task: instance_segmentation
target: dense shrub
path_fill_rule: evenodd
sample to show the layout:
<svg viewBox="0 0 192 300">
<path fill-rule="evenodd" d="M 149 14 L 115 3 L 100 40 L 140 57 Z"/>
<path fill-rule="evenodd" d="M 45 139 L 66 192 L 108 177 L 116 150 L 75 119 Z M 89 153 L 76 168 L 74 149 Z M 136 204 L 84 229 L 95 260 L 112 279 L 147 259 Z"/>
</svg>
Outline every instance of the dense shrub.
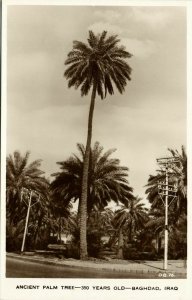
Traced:
<svg viewBox="0 0 192 300">
<path fill-rule="evenodd" d="M 88 255 L 92 257 L 96 257 L 96 259 L 99 255 L 100 250 L 101 251 L 103 244 L 101 240 L 101 236 L 99 232 L 95 231 L 97 232 L 91 232 L 87 234 L 87 239 L 88 251 Z"/>
<path fill-rule="evenodd" d="M 144 248 L 142 252 L 137 248 L 133 246 L 126 246 L 125 248 L 124 246 L 123 253 L 124 259 L 133 260 L 156 260 L 158 257 L 155 251 L 151 246 Z"/>
<path fill-rule="evenodd" d="M 66 245 L 66 249 L 65 253 L 64 253 L 67 258 L 70 258 L 79 259 L 80 257 L 79 245 L 74 243 L 71 243 Z"/>
</svg>

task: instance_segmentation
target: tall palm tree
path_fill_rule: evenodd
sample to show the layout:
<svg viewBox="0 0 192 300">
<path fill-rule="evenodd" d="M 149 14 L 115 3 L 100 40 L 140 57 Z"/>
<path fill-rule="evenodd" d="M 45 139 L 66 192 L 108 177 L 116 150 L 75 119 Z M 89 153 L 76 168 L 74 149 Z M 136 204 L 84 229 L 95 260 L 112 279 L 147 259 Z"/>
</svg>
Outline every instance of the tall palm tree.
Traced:
<svg viewBox="0 0 192 300">
<path fill-rule="evenodd" d="M 123 251 L 123 244 L 124 246 L 123 238 L 124 234 L 128 235 L 129 241 L 131 243 L 134 235 L 138 230 L 143 228 L 148 219 L 147 211 L 148 211 L 146 207 L 145 209 L 144 203 L 140 203 L 142 199 L 137 196 L 133 200 L 129 201 L 127 206 L 123 205 L 115 213 L 114 221 L 114 225 L 117 230 L 119 234 L 118 245 L 118 258 L 122 258 L 123 254 L 122 249 Z"/>
<path fill-rule="evenodd" d="M 110 201 L 114 201 L 116 203 L 122 203 L 126 204 L 133 197 L 131 188 L 127 179 L 128 175 L 128 168 L 126 167 L 120 166 L 120 161 L 117 159 L 109 157 L 114 153 L 115 149 L 111 149 L 103 153 L 103 149 L 98 142 L 96 142 L 90 153 L 90 158 L 88 182 L 88 201 L 87 205 L 89 214 L 93 208 L 94 209 L 101 211 L 107 206 Z M 55 178 L 51 184 L 51 190 L 57 200 L 60 196 L 60 202 L 66 205 L 70 202 L 79 200 L 79 208 L 81 201 L 81 186 L 83 170 L 83 162 L 85 154 L 85 149 L 82 144 L 78 144 L 78 149 L 80 152 L 80 157 L 76 155 L 71 156 L 70 158 L 63 162 L 59 162 L 61 170 L 60 172 L 53 174 Z"/>
<path fill-rule="evenodd" d="M 125 50 L 123 46 L 118 46 L 119 40 L 116 35 L 107 37 L 107 32 L 105 31 L 98 35 L 95 35 L 91 30 L 89 33 L 88 44 L 78 41 L 73 41 L 73 49 L 69 52 L 67 60 L 65 62 L 66 65 L 70 65 L 67 69 L 64 74 L 69 81 L 68 84 L 69 87 L 73 86 L 76 88 L 81 87 L 81 95 L 83 96 L 88 94 L 91 89 L 91 100 L 88 121 L 88 130 L 83 169 L 80 214 L 80 258 L 84 260 L 87 256 L 86 226 L 88 186 L 88 176 L 92 131 L 92 122 L 96 95 L 98 95 L 102 100 L 108 93 L 112 95 L 114 93 L 112 81 L 114 83 L 120 93 L 124 91 L 127 81 L 130 80 L 131 69 L 125 60 L 126 58 L 130 58 L 131 54 Z"/>
</svg>

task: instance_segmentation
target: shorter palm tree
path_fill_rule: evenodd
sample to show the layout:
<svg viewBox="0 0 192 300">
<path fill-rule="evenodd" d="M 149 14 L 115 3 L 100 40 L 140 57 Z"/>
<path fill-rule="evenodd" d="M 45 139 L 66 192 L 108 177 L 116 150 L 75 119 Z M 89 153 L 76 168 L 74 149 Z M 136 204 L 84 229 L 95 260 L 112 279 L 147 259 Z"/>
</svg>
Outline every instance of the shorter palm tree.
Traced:
<svg viewBox="0 0 192 300">
<path fill-rule="evenodd" d="M 181 152 L 180 154 L 178 150 L 168 149 L 174 158 L 177 158 L 177 162 L 176 160 L 172 165 L 172 173 L 173 171 L 172 177 L 172 181 L 177 183 L 178 185 L 178 190 L 177 197 L 178 201 L 177 203 L 177 207 L 182 214 L 182 212 L 183 210 L 186 214 L 187 212 L 187 155 L 184 146 L 181 147 Z"/>
<path fill-rule="evenodd" d="M 102 210 L 102 211 L 94 209 L 90 212 L 88 219 L 88 231 L 91 232 L 98 232 L 100 236 L 100 237 L 109 236 L 114 232 L 114 229 L 112 223 L 114 216 L 114 215 L 113 211 L 109 208 L 106 208 Z"/>
<path fill-rule="evenodd" d="M 171 164 L 169 178 L 169 183 L 172 184 L 177 184 L 178 186 L 178 190 L 176 199 L 174 200 L 175 214 L 179 219 L 179 215 L 184 211 L 186 214 L 187 210 L 187 156 L 185 150 L 185 149 L 182 145 L 182 149 L 181 154 L 176 150 L 168 149 L 171 154 L 173 158 L 178 158 L 176 159 L 178 160 Z M 156 175 L 150 175 L 149 178 L 146 191 L 147 197 L 152 206 L 152 208 L 156 208 L 161 209 L 162 205 L 162 201 L 161 198 L 158 193 L 158 182 L 161 181 L 165 181 L 165 175 L 164 173 L 160 174 L 159 173 Z"/>
<path fill-rule="evenodd" d="M 55 197 L 55 195 L 53 194 L 51 194 L 51 199 L 50 208 L 53 220 L 55 221 L 54 224 L 54 231 L 57 232 L 58 238 L 58 239 L 61 243 L 62 239 L 62 234 L 68 235 L 69 233 L 70 235 L 73 230 L 75 226 L 76 228 L 76 216 L 74 219 L 74 215 L 71 210 L 72 208 L 72 204 L 70 203 L 67 205 L 63 202 L 61 197 Z"/>
<path fill-rule="evenodd" d="M 184 245 L 187 235 L 187 231 L 186 216 L 184 212 L 178 217 L 176 213 L 175 215 L 175 206 L 170 204 L 169 209 L 169 244 L 174 244 L 175 249 L 175 253 L 178 252 L 179 246 L 180 248 L 179 244 L 181 244 L 181 240 L 183 239 L 183 243 Z M 145 225 L 146 229 L 151 231 L 152 233 L 152 237 L 156 239 L 156 247 L 157 253 L 160 253 L 161 247 L 161 243 L 160 241 L 164 238 L 165 216 L 165 209 L 163 206 L 159 209 L 160 208 L 154 208 L 152 207 L 149 212 L 149 220 Z M 172 256 L 174 255 L 173 250 L 172 248 Z"/>
<path fill-rule="evenodd" d="M 23 236 L 24 226 L 25 224 L 24 220 L 21 220 L 15 225 L 12 224 L 8 218 L 6 221 L 6 251 L 13 251 L 20 250 L 21 246 L 21 244 Z"/>
<path fill-rule="evenodd" d="M 114 230 L 112 223 L 113 217 L 113 212 L 110 208 L 106 208 L 101 210 L 94 208 L 89 214 L 87 224 L 87 228 L 88 248 L 88 252 L 90 256 L 98 257 L 103 254 L 100 252 L 104 249 L 105 245 L 104 239 L 109 239 Z"/>
<path fill-rule="evenodd" d="M 132 244 L 134 235 L 141 229 L 143 228 L 148 219 L 148 215 L 147 214 L 148 211 L 143 202 L 142 204 L 141 201 L 142 199 L 137 196 L 131 200 L 129 202 L 127 206 L 123 206 L 115 212 L 114 223 L 114 225 L 117 230 L 119 234 L 118 243 L 118 252 L 117 256 L 120 258 L 124 257 L 123 256 L 124 236 L 128 237 L 128 242 Z"/>
<path fill-rule="evenodd" d="M 41 160 L 37 160 L 32 162 L 28 165 L 28 161 L 30 153 L 28 152 L 23 156 L 16 150 L 13 155 L 9 155 L 7 158 L 6 171 L 6 192 L 7 196 L 6 200 L 7 208 L 7 216 L 14 222 L 24 217 L 22 213 L 26 209 L 22 202 L 22 190 L 24 189 L 31 190 L 35 191 L 44 197 L 47 195 L 47 191 L 49 184 L 47 180 L 42 176 L 44 172 L 40 170 Z"/>
<path fill-rule="evenodd" d="M 28 201 L 26 193 L 23 191 L 32 191 L 39 195 L 40 199 L 38 203 L 30 212 L 29 227 L 32 228 L 36 222 L 39 216 L 45 216 L 45 209 L 47 205 L 48 197 L 48 191 L 49 183 L 44 176 L 43 178 L 44 172 L 40 168 L 41 164 L 41 160 L 36 160 L 30 163 L 28 163 L 30 153 L 28 151 L 23 157 L 17 150 L 11 155 L 7 156 L 6 173 L 6 213 L 8 228 L 15 227 L 21 228 L 23 226 L 22 230 L 24 231 L 24 221 L 26 217 L 27 211 L 27 201 Z M 34 193 L 33 194 L 32 200 L 35 198 Z M 26 204 L 25 204 L 23 200 L 26 200 Z M 40 227 L 38 225 L 38 230 Z M 9 230 L 7 233 L 11 231 Z"/>
<path fill-rule="evenodd" d="M 89 214 L 94 209 L 102 210 L 107 206 L 110 201 L 114 201 L 116 203 L 127 203 L 132 196 L 132 189 L 129 185 L 128 178 L 128 168 L 120 166 L 120 160 L 109 157 L 114 153 L 115 149 L 111 149 L 104 153 L 102 153 L 103 149 L 98 142 L 96 142 L 90 154 L 89 174 L 88 183 L 88 201 L 87 206 Z M 73 155 L 66 161 L 57 163 L 61 166 L 61 171 L 52 175 L 55 178 L 51 184 L 52 193 L 57 197 L 61 197 L 66 206 L 71 202 L 79 200 L 79 206 L 80 208 L 81 196 L 81 186 L 83 170 L 83 162 L 85 153 L 85 149 L 82 144 L 78 144 L 78 149 L 80 152 L 81 156 Z"/>
</svg>

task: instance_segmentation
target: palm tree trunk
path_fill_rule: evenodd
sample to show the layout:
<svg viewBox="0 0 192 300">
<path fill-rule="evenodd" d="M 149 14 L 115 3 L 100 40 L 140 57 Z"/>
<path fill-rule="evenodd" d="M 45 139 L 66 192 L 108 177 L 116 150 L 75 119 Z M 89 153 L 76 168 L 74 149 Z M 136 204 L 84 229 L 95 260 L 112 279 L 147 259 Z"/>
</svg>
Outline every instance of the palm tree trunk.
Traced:
<svg viewBox="0 0 192 300">
<path fill-rule="evenodd" d="M 129 243 L 132 243 L 132 220 L 130 223 L 129 237 Z"/>
<path fill-rule="evenodd" d="M 123 247 L 124 243 L 123 238 L 122 228 L 121 227 L 119 231 L 118 242 L 118 249 L 117 258 L 122 259 L 123 259 Z"/>
<path fill-rule="evenodd" d="M 87 141 L 84 159 L 83 171 L 82 186 L 81 194 L 80 209 L 80 257 L 81 261 L 86 259 L 88 255 L 87 248 L 87 205 L 88 185 L 88 179 L 89 161 L 91 145 L 92 131 L 92 124 L 94 108 L 95 103 L 96 91 L 96 83 L 93 87 L 93 89 L 91 99 L 89 114 L 88 122 L 88 126 Z"/>
<path fill-rule="evenodd" d="M 61 243 L 61 215 L 59 218 L 59 243 Z"/>
<path fill-rule="evenodd" d="M 43 215 L 40 215 L 38 219 L 38 224 L 34 234 L 34 250 L 36 248 L 37 242 L 38 233 L 41 227 L 42 221 L 43 219 Z"/>
</svg>

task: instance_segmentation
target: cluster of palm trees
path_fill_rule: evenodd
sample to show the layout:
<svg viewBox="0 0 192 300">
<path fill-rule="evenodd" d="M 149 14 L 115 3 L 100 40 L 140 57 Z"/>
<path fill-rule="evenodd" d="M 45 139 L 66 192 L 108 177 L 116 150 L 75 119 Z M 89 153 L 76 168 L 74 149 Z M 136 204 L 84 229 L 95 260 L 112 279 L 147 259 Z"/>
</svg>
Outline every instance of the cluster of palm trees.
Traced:
<svg viewBox="0 0 192 300">
<path fill-rule="evenodd" d="M 65 62 L 67 66 L 64 75 L 68 81 L 68 87 L 80 88 L 82 97 L 86 95 L 91 91 L 91 99 L 88 120 L 87 142 L 85 146 L 81 144 L 77 145 L 80 155 L 73 155 L 63 162 L 59 162 L 60 171 L 53 174 L 51 183 L 40 169 L 40 160 L 35 161 L 27 166 L 29 152 L 23 158 L 19 152 L 15 152 L 7 158 L 7 235 L 9 247 L 14 247 L 15 236 L 20 237 L 25 219 L 27 207 L 23 204 L 23 200 L 27 200 L 27 195 L 23 194 L 23 189 L 35 190 L 40 200 L 33 208 L 30 218 L 28 233 L 31 233 L 34 249 L 41 241 L 43 236 L 50 237 L 51 233 L 59 232 L 60 238 L 62 232 L 74 234 L 79 242 L 79 253 L 81 259 L 87 259 L 90 244 L 87 237 L 97 233 L 100 243 L 102 235 L 107 234 L 110 238 L 111 246 L 118 236 L 118 257 L 122 257 L 125 244 L 132 243 L 140 238 L 141 244 L 147 239 L 144 228 L 155 228 L 155 232 L 160 232 L 163 218 L 163 209 L 158 198 L 157 183 L 160 175 L 150 176 L 148 184 L 147 193 L 151 208 L 148 212 L 140 198 L 134 196 L 133 190 L 128 181 L 128 168 L 120 165 L 120 160 L 111 157 L 115 149 L 103 153 L 103 147 L 97 142 L 91 148 L 93 118 L 96 96 L 103 99 L 108 95 L 114 94 L 114 85 L 120 93 L 124 92 L 127 81 L 131 80 L 131 68 L 126 60 L 132 56 L 123 46 L 119 46 L 120 41 L 116 35 L 108 36 L 106 30 L 97 35 L 89 30 L 88 44 L 78 41 L 73 41 L 73 49 L 69 53 Z M 184 222 L 186 215 L 186 180 L 183 168 L 186 168 L 186 155 L 183 148 L 179 163 L 175 165 L 173 181 L 177 179 L 179 183 L 179 188 L 177 200 L 171 211 L 171 217 L 173 214 L 173 224 L 178 224 L 180 230 L 181 225 L 185 228 Z M 115 213 L 107 207 L 112 202 L 121 206 Z M 78 201 L 78 209 L 76 214 L 71 213 L 72 204 Z M 172 156 L 180 154 L 176 151 L 170 150 Z"/>
<path fill-rule="evenodd" d="M 88 256 L 100 256 L 103 249 L 115 250 L 117 258 L 123 258 L 128 247 L 136 247 L 138 251 L 147 248 L 155 251 L 154 239 L 157 240 L 156 253 L 160 252 L 161 248 L 160 242 L 163 238 L 164 226 L 164 207 L 157 190 L 158 186 L 159 174 L 149 177 L 146 189 L 147 197 L 151 206 L 149 210 L 141 199 L 134 195 L 128 180 L 128 168 L 120 165 L 120 161 L 114 157 L 115 148 L 105 152 L 100 144 L 96 142 L 90 153 L 89 176 L 87 211 L 87 229 L 86 236 L 88 243 Z M 80 228 L 81 186 L 83 174 L 83 162 L 86 150 L 82 144 L 78 144 L 79 155 L 74 153 L 66 161 L 56 163 L 60 166 L 59 172 L 52 174 L 51 180 L 46 179 L 40 168 L 40 159 L 29 163 L 29 151 L 23 156 L 17 151 L 7 157 L 7 203 L 7 249 L 12 251 L 20 249 L 23 236 L 27 209 L 27 192 L 22 192 L 32 190 L 36 192 L 32 201 L 36 201 L 30 212 L 26 247 L 30 249 L 45 249 L 55 236 L 58 242 L 62 242 L 63 233 L 72 235 L 71 244 L 75 244 L 77 252 L 76 257 L 80 256 Z M 186 220 L 187 213 L 186 178 L 187 174 L 186 167 L 187 156 L 183 147 L 181 155 L 178 151 L 170 150 L 172 156 L 177 155 L 179 161 L 173 165 L 174 173 L 172 180 L 177 180 L 178 184 L 177 197 L 169 208 L 170 249 L 178 253 L 178 249 L 186 248 Z M 71 209 L 76 201 L 77 211 Z M 114 204 L 111 209 L 108 204 Z"/>
</svg>

